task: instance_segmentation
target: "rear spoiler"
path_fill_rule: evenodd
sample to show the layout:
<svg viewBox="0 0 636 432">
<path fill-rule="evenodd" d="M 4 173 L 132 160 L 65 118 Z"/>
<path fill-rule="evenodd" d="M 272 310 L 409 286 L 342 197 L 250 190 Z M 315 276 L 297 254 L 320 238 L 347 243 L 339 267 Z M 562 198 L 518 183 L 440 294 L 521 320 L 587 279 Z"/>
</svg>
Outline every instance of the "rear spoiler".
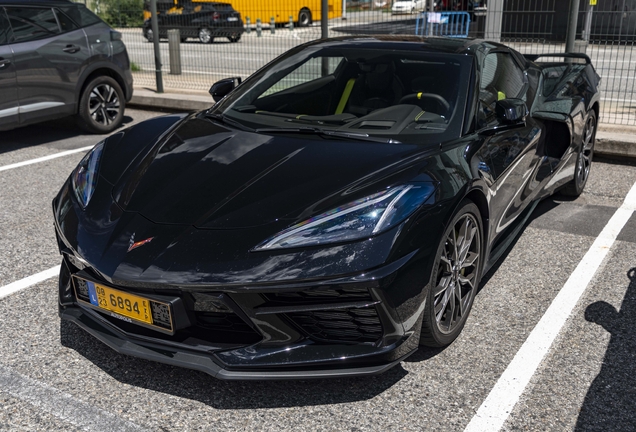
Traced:
<svg viewBox="0 0 636 432">
<path fill-rule="evenodd" d="M 544 57 L 556 57 L 569 58 L 584 59 L 586 62 L 586 64 L 591 64 L 591 59 L 586 54 L 580 53 L 548 53 L 544 54 L 524 54 L 524 57 L 528 60 L 534 62 L 539 58 Z"/>
</svg>

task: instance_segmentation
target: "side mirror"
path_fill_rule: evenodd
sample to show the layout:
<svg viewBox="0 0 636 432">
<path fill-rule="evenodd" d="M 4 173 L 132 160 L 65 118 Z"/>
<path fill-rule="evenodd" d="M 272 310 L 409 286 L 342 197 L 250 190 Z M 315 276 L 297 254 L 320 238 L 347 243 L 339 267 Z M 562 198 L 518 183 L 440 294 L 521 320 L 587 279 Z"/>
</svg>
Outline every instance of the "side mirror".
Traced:
<svg viewBox="0 0 636 432">
<path fill-rule="evenodd" d="M 210 89 L 209 92 L 212 96 L 215 102 L 218 102 L 240 84 L 242 80 L 240 77 L 233 77 L 220 80 L 213 84 Z"/>
<path fill-rule="evenodd" d="M 521 123 L 524 123 L 529 112 L 526 103 L 521 99 L 502 99 L 504 100 L 497 101 L 495 107 L 495 113 L 497 118 L 502 125 L 509 125 Z"/>
</svg>

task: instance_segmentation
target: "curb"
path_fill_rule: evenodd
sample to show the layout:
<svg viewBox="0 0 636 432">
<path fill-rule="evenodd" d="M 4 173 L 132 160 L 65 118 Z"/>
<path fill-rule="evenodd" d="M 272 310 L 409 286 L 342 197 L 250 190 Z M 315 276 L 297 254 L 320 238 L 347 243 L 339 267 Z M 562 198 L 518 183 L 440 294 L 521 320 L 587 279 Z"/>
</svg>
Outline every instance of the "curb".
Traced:
<svg viewBox="0 0 636 432">
<path fill-rule="evenodd" d="M 192 111 L 210 108 L 215 103 L 207 92 L 170 89 L 160 94 L 145 88 L 135 88 L 133 96 L 129 104 L 141 108 L 164 109 L 178 111 Z M 626 125 L 600 125 L 597 133 L 595 145 L 595 154 L 616 159 L 627 159 L 636 160 L 636 126 Z"/>
</svg>

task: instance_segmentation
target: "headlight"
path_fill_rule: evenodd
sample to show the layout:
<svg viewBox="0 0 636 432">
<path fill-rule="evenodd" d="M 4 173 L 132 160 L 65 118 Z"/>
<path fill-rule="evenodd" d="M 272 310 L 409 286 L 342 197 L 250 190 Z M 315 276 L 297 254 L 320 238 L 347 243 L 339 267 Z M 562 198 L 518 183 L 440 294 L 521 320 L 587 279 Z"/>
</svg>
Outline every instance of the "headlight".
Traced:
<svg viewBox="0 0 636 432">
<path fill-rule="evenodd" d="M 281 232 L 257 246 L 254 250 L 265 250 L 315 245 L 354 240 L 372 236 L 388 229 L 400 223 L 415 211 L 435 191 L 434 183 L 421 182 L 394 187 L 334 209 L 295 225 Z"/>
<path fill-rule="evenodd" d="M 93 194 L 97 180 L 97 172 L 104 144 L 104 140 L 94 146 L 94 148 L 90 150 L 80 162 L 72 174 L 72 186 L 76 196 L 82 207 L 82 208 L 86 208 Z"/>
</svg>

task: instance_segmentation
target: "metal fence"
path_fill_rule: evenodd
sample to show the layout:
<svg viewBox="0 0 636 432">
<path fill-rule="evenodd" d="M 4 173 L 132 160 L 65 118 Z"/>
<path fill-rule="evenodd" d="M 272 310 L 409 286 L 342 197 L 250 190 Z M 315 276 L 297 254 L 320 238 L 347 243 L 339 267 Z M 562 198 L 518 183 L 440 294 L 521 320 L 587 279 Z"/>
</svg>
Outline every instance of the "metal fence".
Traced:
<svg viewBox="0 0 636 432">
<path fill-rule="evenodd" d="M 241 14 L 242 32 L 237 42 L 235 34 L 227 34 L 217 28 L 212 29 L 208 39 L 197 33 L 200 29 L 181 30 L 178 49 L 170 51 L 167 38 L 161 38 L 159 46 L 163 65 L 163 83 L 166 90 L 177 90 L 182 92 L 207 90 L 218 79 L 234 76 L 246 77 L 274 58 L 293 47 L 321 37 L 320 14 L 320 0 L 219 0 L 230 4 Z M 589 6 L 595 0 L 581 0 L 575 50 L 588 53 L 602 79 L 603 103 L 601 119 L 604 123 L 636 125 L 636 0 L 597 0 L 597 6 Z M 545 53 L 564 52 L 570 0 L 437 0 L 437 12 L 467 12 L 469 21 L 468 36 L 501 41 L 524 53 Z M 427 0 L 329 0 L 328 35 L 333 36 L 380 34 L 414 34 L 429 23 L 439 24 L 440 14 L 429 14 L 430 19 L 419 13 L 426 9 Z M 155 56 L 143 21 L 150 15 L 142 0 L 86 0 L 87 5 L 122 33 L 131 59 L 135 86 L 156 89 Z M 171 15 L 191 23 L 197 13 L 214 13 L 214 5 L 196 0 L 158 0 L 159 17 L 167 21 Z M 227 18 L 220 9 L 217 17 L 222 21 Z M 220 27 L 236 24 L 221 22 Z M 180 70 L 176 67 L 178 55 Z"/>
</svg>

